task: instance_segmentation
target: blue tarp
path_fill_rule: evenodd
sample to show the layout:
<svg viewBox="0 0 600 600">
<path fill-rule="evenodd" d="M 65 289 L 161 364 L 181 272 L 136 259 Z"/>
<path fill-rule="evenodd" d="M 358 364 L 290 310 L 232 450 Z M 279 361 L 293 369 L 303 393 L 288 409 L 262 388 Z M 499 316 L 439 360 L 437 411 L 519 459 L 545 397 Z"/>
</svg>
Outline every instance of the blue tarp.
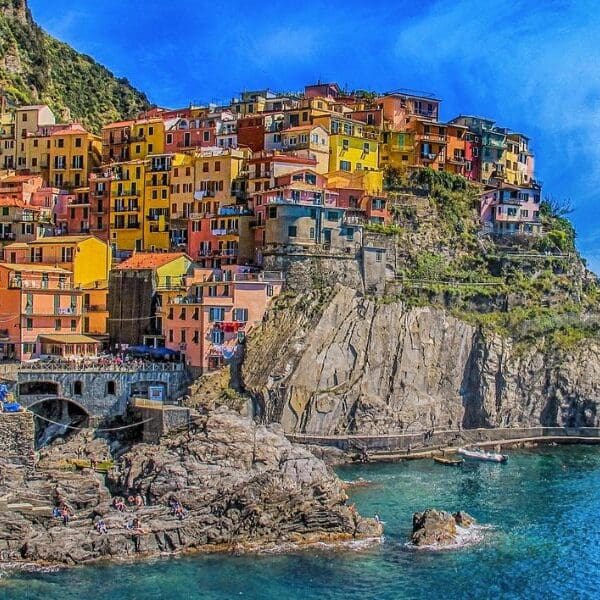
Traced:
<svg viewBox="0 0 600 600">
<path fill-rule="evenodd" d="M 20 404 L 16 402 L 11 402 L 13 403 L 6 403 L 3 405 L 4 409 L 4 412 L 12 413 L 15 412 L 19 412 L 23 409 L 22 408 Z"/>
</svg>

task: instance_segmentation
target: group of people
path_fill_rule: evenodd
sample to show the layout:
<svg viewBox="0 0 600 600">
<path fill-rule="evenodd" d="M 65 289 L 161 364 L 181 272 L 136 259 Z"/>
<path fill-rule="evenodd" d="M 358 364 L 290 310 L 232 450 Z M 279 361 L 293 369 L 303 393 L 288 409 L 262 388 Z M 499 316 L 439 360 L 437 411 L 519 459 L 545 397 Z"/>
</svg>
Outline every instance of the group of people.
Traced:
<svg viewBox="0 0 600 600">
<path fill-rule="evenodd" d="M 154 361 L 141 358 L 134 357 L 125 353 L 115 355 L 107 355 L 91 358 L 72 359 L 70 358 L 51 358 L 34 362 L 26 363 L 27 369 L 37 369 L 44 370 L 48 369 L 65 370 L 98 369 L 109 369 L 113 370 L 126 369 L 134 369 L 138 370 L 152 368 L 150 367 L 158 364 Z"/>
<path fill-rule="evenodd" d="M 115 497 L 112 503 L 113 507 L 120 512 L 125 512 L 127 505 L 138 508 L 143 507 L 145 503 L 144 499 L 140 493 L 133 495 L 129 495 L 126 502 L 124 498 L 119 496 Z"/>
<path fill-rule="evenodd" d="M 68 526 L 71 516 L 72 516 L 72 512 L 69 508 L 65 503 L 61 503 L 60 506 L 54 506 L 52 513 L 53 518 L 60 519 L 62 520 L 64 526 Z"/>
</svg>

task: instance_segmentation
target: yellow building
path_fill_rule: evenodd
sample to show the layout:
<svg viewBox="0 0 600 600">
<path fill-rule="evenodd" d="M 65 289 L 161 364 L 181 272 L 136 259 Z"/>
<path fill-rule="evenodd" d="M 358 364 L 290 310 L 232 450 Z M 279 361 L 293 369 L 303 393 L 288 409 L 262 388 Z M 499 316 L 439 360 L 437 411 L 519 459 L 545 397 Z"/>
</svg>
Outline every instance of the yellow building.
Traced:
<svg viewBox="0 0 600 600">
<path fill-rule="evenodd" d="M 142 228 L 142 249 L 151 251 L 158 250 L 168 250 L 170 246 L 170 237 L 169 233 L 170 217 L 171 168 L 174 155 L 168 154 L 153 155 L 148 158 L 145 171 L 143 217 Z"/>
<path fill-rule="evenodd" d="M 195 186 L 195 177 L 194 156 L 187 154 L 175 154 L 173 157 L 171 180 L 170 237 L 172 247 L 184 246 L 187 242 L 188 221 L 190 214 L 194 212 L 195 204 L 194 194 Z"/>
<path fill-rule="evenodd" d="M 251 155 L 250 151 L 241 149 L 207 150 L 196 153 L 194 162 L 195 176 L 195 190 L 194 197 L 196 201 L 195 213 L 203 213 L 216 214 L 220 206 L 236 203 L 236 192 L 242 190 L 237 186 L 240 182 L 245 160 Z"/>
<path fill-rule="evenodd" d="M 75 287 L 92 286 L 107 281 L 112 261 L 112 255 L 111 250 L 107 243 L 92 235 L 65 235 L 52 237 L 43 237 L 27 243 L 19 243 L 11 244 L 5 247 L 5 256 L 10 256 L 10 262 L 17 264 L 32 264 L 45 265 L 65 269 L 73 274 L 72 280 Z"/>
<path fill-rule="evenodd" d="M 132 160 L 145 158 L 150 155 L 155 154 L 161 154 L 165 152 L 165 122 L 160 118 L 153 118 L 136 121 L 131 127 L 131 135 L 129 141 L 130 148 L 129 155 Z"/>
<path fill-rule="evenodd" d="M 409 132 L 403 132 L 389 131 L 382 134 L 382 142 L 379 147 L 379 165 L 382 169 L 387 166 L 393 167 L 401 169 L 406 169 L 410 166 L 415 164 L 415 144 L 414 135 Z"/>
<path fill-rule="evenodd" d="M 376 140 L 361 137 L 342 134 L 335 134 L 330 136 L 329 172 L 344 171 L 353 173 L 357 171 L 366 170 L 378 170 L 379 166 L 379 158 L 378 144 Z"/>
<path fill-rule="evenodd" d="M 32 105 L 17 108 L 15 112 L 15 157 L 17 170 L 30 169 L 31 167 L 27 160 L 27 150 L 26 143 L 29 135 L 36 134 L 41 127 L 54 125 L 56 121 L 53 113 L 47 105 Z"/>
<path fill-rule="evenodd" d="M 143 250 L 144 199 L 145 181 L 145 173 L 146 169 L 144 161 L 138 160 L 113 165 L 113 171 L 116 178 L 112 181 L 111 190 L 109 223 L 110 225 L 109 238 L 111 246 L 116 250 Z"/>
<path fill-rule="evenodd" d="M 29 133 L 22 144 L 25 149 L 25 165 L 29 172 L 42 175 L 48 185 L 59 188 L 75 188 L 87 186 L 88 178 L 91 171 L 100 165 L 101 159 L 101 141 L 99 137 L 90 133 L 78 124 L 42 126 L 34 133 Z"/>
<path fill-rule="evenodd" d="M 96 337 L 102 337 L 106 335 L 108 330 L 108 281 L 99 281 L 90 284 L 86 284 L 81 286 L 83 293 L 83 322 L 82 333 Z"/>
</svg>

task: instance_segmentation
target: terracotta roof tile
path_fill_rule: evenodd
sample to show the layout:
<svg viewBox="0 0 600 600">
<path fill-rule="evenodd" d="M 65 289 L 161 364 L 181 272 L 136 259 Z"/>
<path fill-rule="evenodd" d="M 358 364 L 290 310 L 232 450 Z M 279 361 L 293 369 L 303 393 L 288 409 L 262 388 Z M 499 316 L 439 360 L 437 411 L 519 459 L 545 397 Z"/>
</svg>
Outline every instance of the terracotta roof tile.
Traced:
<svg viewBox="0 0 600 600">
<path fill-rule="evenodd" d="M 150 253 L 148 252 L 137 252 L 114 268 L 121 270 L 155 269 L 165 265 L 179 258 L 184 257 L 191 261 L 191 259 L 186 253 L 180 252 Z"/>
</svg>

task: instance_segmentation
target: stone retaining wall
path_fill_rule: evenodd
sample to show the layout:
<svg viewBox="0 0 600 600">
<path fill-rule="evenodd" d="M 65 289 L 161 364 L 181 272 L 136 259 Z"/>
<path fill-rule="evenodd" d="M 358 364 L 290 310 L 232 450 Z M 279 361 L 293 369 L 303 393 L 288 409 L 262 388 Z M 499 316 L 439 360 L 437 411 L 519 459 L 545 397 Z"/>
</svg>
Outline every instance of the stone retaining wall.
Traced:
<svg viewBox="0 0 600 600">
<path fill-rule="evenodd" d="M 33 471 L 36 459 L 35 450 L 35 433 L 33 416 L 30 412 L 10 413 L 0 413 L 0 465 L 4 464 L 19 467 L 23 467 L 28 471 Z"/>
</svg>

